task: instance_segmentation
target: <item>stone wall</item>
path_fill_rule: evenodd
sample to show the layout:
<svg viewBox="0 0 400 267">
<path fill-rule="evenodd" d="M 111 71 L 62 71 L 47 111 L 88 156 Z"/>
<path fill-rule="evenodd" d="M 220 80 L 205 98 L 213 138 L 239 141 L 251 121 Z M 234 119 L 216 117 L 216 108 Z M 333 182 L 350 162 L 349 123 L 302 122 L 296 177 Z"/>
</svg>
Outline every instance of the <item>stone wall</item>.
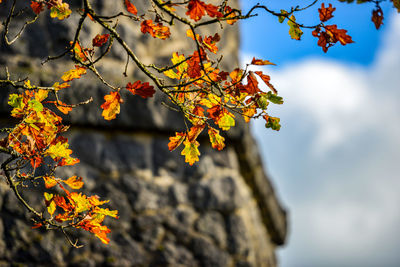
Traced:
<svg viewBox="0 0 400 267">
<path fill-rule="evenodd" d="M 119 210 L 120 220 L 109 219 L 105 223 L 112 229 L 110 245 L 104 245 L 93 236 L 80 231 L 72 234 L 85 246 L 79 249 L 71 248 L 59 232 L 30 229 L 29 216 L 20 205 L 4 180 L 0 181 L 0 266 L 10 266 L 18 264 L 22 266 L 200 266 L 276 266 L 275 248 L 285 243 L 286 231 L 286 212 L 280 205 L 263 167 L 257 146 L 249 131 L 248 126 L 241 122 L 227 135 L 227 148 L 220 152 L 211 149 L 206 138 L 201 138 L 201 161 L 191 167 L 185 163 L 179 151 L 168 152 L 168 137 L 183 128 L 181 115 L 162 106 L 161 102 L 166 101 L 162 95 L 146 101 L 137 97 L 124 95 L 125 102 L 117 119 L 109 122 L 102 119 L 99 107 L 106 91 L 96 79 L 88 74 L 86 79 L 77 82 L 62 97 L 70 102 L 79 102 L 93 95 L 95 103 L 75 109 L 65 120 L 72 126 L 67 135 L 75 155 L 80 158 L 81 163 L 69 168 L 60 168 L 59 175 L 65 177 L 77 174 L 85 179 L 84 191 L 99 195 L 110 200 L 109 208 Z M 70 17 L 69 23 L 59 22 L 43 16 L 38 23 L 31 26 L 21 41 L 10 47 L 0 43 L 0 64 L 9 66 L 12 71 L 27 75 L 34 81 L 46 85 L 58 78 L 56 75 L 68 69 L 67 63 L 63 64 L 50 62 L 42 67 L 39 62 L 48 54 L 58 54 L 73 37 L 73 30 L 78 18 Z M 190 49 L 188 43 L 175 39 L 165 44 L 141 34 L 132 21 L 121 21 L 118 30 L 144 61 L 168 62 L 172 51 Z M 116 45 L 112 51 L 112 58 L 105 61 L 101 69 L 107 79 L 122 85 L 133 79 L 144 79 L 138 70 L 131 67 L 128 79 L 122 76 L 126 54 Z M 222 66 L 236 66 L 238 62 L 238 29 L 229 27 L 220 32 L 223 37 L 220 45 L 224 50 L 225 57 Z M 96 7 L 100 12 L 112 14 L 121 7 L 121 1 L 97 1 Z M 2 124 L 7 123 L 9 109 L 6 104 L 6 90 L 2 87 L 1 98 L 4 107 L 1 112 Z M 99 32 L 99 25 L 93 24 L 83 29 L 88 40 Z M 35 203 L 39 195 L 30 193 L 25 196 Z M 4 17 L 6 8 L 0 9 L 0 17 Z M 137 1 L 139 10 L 146 8 Z M 173 32 L 183 31 L 180 27 Z"/>
</svg>

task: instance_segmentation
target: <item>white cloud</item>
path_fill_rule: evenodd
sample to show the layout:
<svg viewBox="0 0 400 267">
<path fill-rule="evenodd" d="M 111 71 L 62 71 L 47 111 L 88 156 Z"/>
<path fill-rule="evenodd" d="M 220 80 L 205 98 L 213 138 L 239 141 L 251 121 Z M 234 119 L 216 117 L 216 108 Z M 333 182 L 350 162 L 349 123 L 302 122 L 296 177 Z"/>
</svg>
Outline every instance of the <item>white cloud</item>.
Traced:
<svg viewBox="0 0 400 267">
<path fill-rule="evenodd" d="M 399 207 L 400 197 L 399 161 L 400 157 L 400 18 L 397 14 L 390 18 L 390 26 L 384 36 L 384 41 L 377 54 L 375 62 L 368 68 L 349 64 L 319 59 L 309 59 L 294 63 L 276 71 L 268 69 L 272 81 L 286 101 L 284 105 L 275 112 L 286 124 L 281 133 L 273 136 L 269 134 L 261 134 L 262 123 L 255 125 L 261 146 L 266 149 L 268 168 L 290 210 L 291 234 L 289 244 L 280 254 L 284 266 L 400 266 L 400 211 Z M 274 166 L 274 162 L 284 167 L 280 169 Z"/>
</svg>

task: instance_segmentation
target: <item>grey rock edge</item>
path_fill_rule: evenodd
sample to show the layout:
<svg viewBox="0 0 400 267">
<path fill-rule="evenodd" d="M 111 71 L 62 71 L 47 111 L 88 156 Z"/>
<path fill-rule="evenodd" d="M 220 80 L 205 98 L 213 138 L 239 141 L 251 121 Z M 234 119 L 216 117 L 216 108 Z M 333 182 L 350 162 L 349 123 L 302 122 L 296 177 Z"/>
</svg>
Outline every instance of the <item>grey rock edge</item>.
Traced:
<svg viewBox="0 0 400 267">
<path fill-rule="evenodd" d="M 76 109 L 64 120 L 72 126 L 67 135 L 75 156 L 80 157 L 81 163 L 69 168 L 60 168 L 58 175 L 65 178 L 74 175 L 83 176 L 85 183 L 84 191 L 110 200 L 109 209 L 119 209 L 120 220 L 109 219 L 105 223 L 112 229 L 110 245 L 104 245 L 94 237 L 81 231 L 71 233 L 86 245 L 81 249 L 72 249 L 58 232 L 30 229 L 29 216 L 16 200 L 4 179 L 0 183 L 0 266 L 138 266 L 276 266 L 275 248 L 285 243 L 287 227 L 287 212 L 282 208 L 266 175 L 257 146 L 246 124 L 238 119 L 237 126 L 226 134 L 227 148 L 219 152 L 211 149 L 206 136 L 201 137 L 201 160 L 192 167 L 185 163 L 179 149 L 170 153 L 167 147 L 168 137 L 183 129 L 181 115 L 162 106 L 161 102 L 169 102 L 158 92 L 155 98 L 146 101 L 141 98 L 123 94 L 125 102 L 117 119 L 110 122 L 102 120 L 100 106 L 106 91 L 93 76 L 88 75 L 85 79 L 74 83 L 61 98 L 70 103 L 80 102 L 94 95 L 94 103 Z M 50 63 L 38 68 L 43 57 L 48 54 L 57 54 L 71 38 L 76 18 L 71 17 L 69 23 L 60 23 L 45 17 L 29 29 L 30 33 L 10 48 L 0 42 L 0 64 L 9 66 L 12 72 L 30 76 L 34 82 L 47 85 L 57 80 L 56 75 L 71 67 L 63 63 Z M 144 60 L 154 60 L 158 63 L 168 62 L 173 50 L 188 50 L 187 43 L 174 39 L 167 44 L 143 35 L 130 26 L 135 22 L 120 22 L 119 30 L 126 40 L 132 40 L 132 46 Z M 107 79 L 122 85 L 144 77 L 135 69 L 130 68 L 129 79 L 122 77 L 125 56 L 116 45 L 111 52 L 112 58 L 106 60 L 100 69 Z M 223 36 L 220 46 L 229 57 L 225 57 L 221 68 L 230 69 L 237 65 L 238 29 L 230 27 L 218 32 Z M 1 89 L 0 94 L 1 107 L 0 114 L 2 125 L 9 124 L 8 117 L 7 97 L 9 90 Z M 112 13 L 120 7 L 121 3 L 112 1 L 97 1 L 98 11 Z M 98 33 L 98 25 L 85 28 L 86 42 Z M 29 192 L 24 196 L 34 203 L 38 203 L 42 193 Z M 0 18 L 4 16 L 5 7 L 0 13 Z"/>
</svg>

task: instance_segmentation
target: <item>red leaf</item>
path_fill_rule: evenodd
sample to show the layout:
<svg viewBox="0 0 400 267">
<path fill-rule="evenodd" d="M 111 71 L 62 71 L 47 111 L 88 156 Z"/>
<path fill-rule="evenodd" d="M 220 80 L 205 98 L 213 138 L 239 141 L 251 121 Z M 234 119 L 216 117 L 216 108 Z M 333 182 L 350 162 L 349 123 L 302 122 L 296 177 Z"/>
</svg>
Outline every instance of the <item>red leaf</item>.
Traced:
<svg viewBox="0 0 400 267">
<path fill-rule="evenodd" d="M 43 10 L 44 9 L 44 5 L 43 3 L 39 3 L 31 1 L 31 5 L 30 5 L 32 9 L 35 14 L 40 14 Z"/>
<path fill-rule="evenodd" d="M 135 6 L 128 0 L 125 0 L 125 4 L 127 11 L 135 15 L 137 15 L 137 10 Z"/>
<path fill-rule="evenodd" d="M 376 29 L 379 29 L 382 24 L 383 26 L 383 20 L 384 18 L 382 9 L 379 6 L 378 8 L 372 11 L 372 17 L 371 19 L 375 25 Z"/>
<path fill-rule="evenodd" d="M 103 35 L 97 34 L 95 38 L 92 41 L 92 45 L 97 47 L 101 47 L 102 46 L 107 42 L 109 38 L 109 34 L 105 34 Z"/>
<path fill-rule="evenodd" d="M 151 97 L 154 95 L 155 91 L 153 86 L 149 85 L 149 82 L 141 83 L 141 81 L 136 81 L 135 83 L 131 84 L 130 82 L 126 85 L 126 89 L 130 91 L 132 94 L 141 96 L 142 98 L 146 98 Z"/>
</svg>

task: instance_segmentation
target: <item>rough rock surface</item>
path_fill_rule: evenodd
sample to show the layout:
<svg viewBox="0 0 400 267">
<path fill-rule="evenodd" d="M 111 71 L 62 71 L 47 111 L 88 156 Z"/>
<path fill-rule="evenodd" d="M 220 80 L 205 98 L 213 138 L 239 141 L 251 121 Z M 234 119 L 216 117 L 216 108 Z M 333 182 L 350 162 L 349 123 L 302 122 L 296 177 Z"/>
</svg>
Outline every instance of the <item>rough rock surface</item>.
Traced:
<svg viewBox="0 0 400 267">
<path fill-rule="evenodd" d="M 112 229 L 110 245 L 104 245 L 94 237 L 81 231 L 73 233 L 85 246 L 79 250 L 71 248 L 60 233 L 42 230 L 32 230 L 29 221 L 29 216 L 20 205 L 4 180 L 0 181 L 0 266 L 222 266 L 276 266 L 275 248 L 285 242 L 286 230 L 286 213 L 279 203 L 262 165 L 257 146 L 250 134 L 247 126 L 240 122 L 227 137 L 227 148 L 219 153 L 211 149 L 206 138 L 201 139 L 201 161 L 191 167 L 184 162 L 178 151 L 169 152 L 167 146 L 169 136 L 183 127 L 180 115 L 160 105 L 165 99 L 160 95 L 147 101 L 137 97 L 126 96 L 118 119 L 108 122 L 102 119 L 99 107 L 107 90 L 96 80 L 89 77 L 78 82 L 62 97 L 70 102 L 79 102 L 94 94 L 94 103 L 77 109 L 65 119 L 72 125 L 67 135 L 75 155 L 80 158 L 81 164 L 68 168 L 60 168 L 59 175 L 64 176 L 79 175 L 85 178 L 85 191 L 110 199 L 109 208 L 119 210 L 120 220 L 107 219 L 106 224 Z M 10 47 L 0 42 L 0 64 L 9 66 L 12 71 L 38 78 L 34 81 L 46 85 L 58 78 L 54 74 L 68 70 L 65 64 L 51 62 L 38 69 L 40 62 L 47 54 L 58 54 L 73 37 L 73 29 L 77 19 L 71 16 L 68 23 L 59 22 L 44 16 L 37 24 L 32 25 L 21 41 Z M 191 49 L 187 44 L 176 39 L 166 45 L 140 33 L 134 22 L 125 21 L 117 28 L 144 61 L 161 63 L 168 61 L 173 50 Z M 122 77 L 125 55 L 119 46 L 115 46 L 111 52 L 112 58 L 106 60 L 101 69 L 107 79 L 123 84 L 135 77 L 139 79 L 144 77 L 132 66 L 127 80 Z M 237 66 L 238 36 L 237 28 L 227 27 L 224 31 L 220 46 L 229 57 L 225 57 L 222 66 Z M 112 14 L 121 7 L 122 1 L 105 1 L 97 1 L 96 8 L 103 13 Z M 1 94 L 2 108 L 0 113 L 3 123 L 7 121 L 9 109 L 6 105 L 7 94 L 2 89 Z M 98 24 L 83 28 L 88 40 L 99 32 Z M 39 199 L 39 195 L 30 193 L 26 197 L 31 200 Z M 139 10 L 144 8 L 142 1 L 137 1 Z M 0 18 L 4 18 L 5 8 L 0 10 Z"/>
</svg>

